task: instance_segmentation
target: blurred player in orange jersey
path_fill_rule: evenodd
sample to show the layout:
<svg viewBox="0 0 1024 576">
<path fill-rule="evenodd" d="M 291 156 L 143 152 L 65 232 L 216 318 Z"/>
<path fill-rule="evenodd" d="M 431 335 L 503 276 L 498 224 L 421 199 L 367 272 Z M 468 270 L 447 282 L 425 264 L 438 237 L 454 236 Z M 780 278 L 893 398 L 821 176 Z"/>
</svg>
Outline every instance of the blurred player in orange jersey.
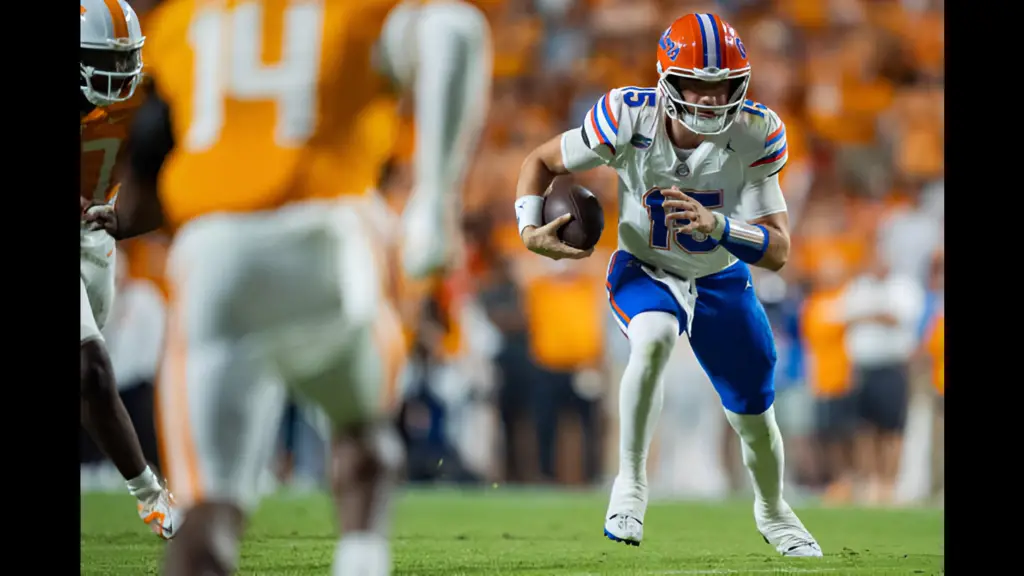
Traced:
<svg viewBox="0 0 1024 576">
<path fill-rule="evenodd" d="M 385 378 L 383 351 L 374 337 L 382 295 L 382 262 L 373 255 L 371 222 L 362 211 L 391 151 L 377 143 L 375 131 L 393 123 L 371 121 L 383 102 L 395 102 L 394 87 L 412 87 L 416 93 L 416 185 L 407 211 L 406 232 L 425 249 L 407 250 L 407 270 L 427 275 L 445 262 L 444 216 L 483 121 L 490 77 L 487 22 L 475 7 L 454 1 L 400 3 L 395 0 L 166 0 L 147 16 L 147 72 L 154 84 L 130 136 L 129 176 L 115 209 L 96 219 L 118 239 L 166 225 L 176 233 L 166 264 L 171 294 L 169 330 L 159 395 L 160 428 L 171 486 L 188 516 L 168 551 L 165 574 L 182 575 L 234 573 L 245 516 L 258 501 L 257 480 L 272 452 L 286 385 L 319 405 L 334 424 L 332 479 L 343 536 L 335 553 L 334 575 L 390 573 L 386 503 L 403 454 L 380 398 Z"/>
<path fill-rule="evenodd" d="M 83 222 L 80 245 L 80 283 L 81 417 L 83 425 L 126 480 L 129 491 L 137 498 L 140 516 L 161 537 L 171 537 L 176 527 L 171 499 L 147 464 L 136 432 L 118 393 L 105 343 L 100 331 L 107 319 L 114 297 L 115 254 L 114 240 L 108 233 Z M 81 0 L 81 91 L 80 95 L 81 151 L 80 203 L 84 213 L 94 204 L 104 205 L 115 189 L 114 170 L 122 160 L 129 122 L 139 107 L 139 101 L 133 98 L 142 72 L 141 50 L 144 40 L 134 12 L 125 0 Z"/>
</svg>

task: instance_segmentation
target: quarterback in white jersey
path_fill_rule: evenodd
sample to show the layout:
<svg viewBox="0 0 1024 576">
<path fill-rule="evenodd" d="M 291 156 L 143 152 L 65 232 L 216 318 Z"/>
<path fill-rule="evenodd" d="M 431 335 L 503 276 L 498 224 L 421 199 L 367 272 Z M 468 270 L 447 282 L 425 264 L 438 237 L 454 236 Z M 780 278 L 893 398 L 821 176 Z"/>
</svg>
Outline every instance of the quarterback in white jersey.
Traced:
<svg viewBox="0 0 1024 576">
<path fill-rule="evenodd" d="M 754 292 L 748 264 L 778 271 L 789 255 L 788 217 L 777 175 L 788 159 L 784 124 L 775 112 L 745 98 L 751 70 L 746 50 L 735 30 L 716 14 L 687 14 L 673 23 L 658 40 L 658 87 L 611 89 L 587 113 L 581 124 L 537 148 L 524 163 L 519 180 L 516 207 L 521 236 L 528 249 L 553 258 L 583 258 L 590 254 L 559 243 L 556 231 L 570 216 L 542 226 L 543 193 L 555 176 L 609 165 L 621 178 L 618 250 L 611 256 L 606 284 L 613 315 L 630 342 L 630 356 L 620 387 L 620 464 L 607 511 L 604 533 L 610 540 L 640 545 L 648 496 L 645 460 L 663 399 L 662 374 L 678 337 L 686 331 L 695 353 L 721 399 L 728 420 L 742 440 L 744 460 L 755 486 L 755 523 L 764 538 L 785 556 L 821 556 L 820 547 L 782 497 L 783 448 L 773 409 L 776 352 L 767 317 Z"/>
</svg>

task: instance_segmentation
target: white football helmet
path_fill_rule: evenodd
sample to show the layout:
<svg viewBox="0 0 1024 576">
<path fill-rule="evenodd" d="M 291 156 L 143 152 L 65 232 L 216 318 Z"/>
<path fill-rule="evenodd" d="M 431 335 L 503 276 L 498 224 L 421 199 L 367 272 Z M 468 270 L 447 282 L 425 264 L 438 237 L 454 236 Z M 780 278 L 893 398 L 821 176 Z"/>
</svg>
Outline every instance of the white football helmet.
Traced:
<svg viewBox="0 0 1024 576">
<path fill-rule="evenodd" d="M 124 0 L 81 0 L 81 51 L 80 55 L 81 75 L 81 91 L 90 104 L 100 107 L 127 100 L 133 96 L 141 78 L 143 68 L 141 50 L 145 40 L 135 10 Z"/>
</svg>

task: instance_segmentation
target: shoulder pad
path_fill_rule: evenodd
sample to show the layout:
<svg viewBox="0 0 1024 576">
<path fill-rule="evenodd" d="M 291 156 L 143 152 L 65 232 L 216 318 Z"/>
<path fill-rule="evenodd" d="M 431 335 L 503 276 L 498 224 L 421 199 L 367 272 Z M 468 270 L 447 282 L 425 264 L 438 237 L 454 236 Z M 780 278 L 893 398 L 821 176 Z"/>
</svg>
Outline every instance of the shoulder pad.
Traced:
<svg viewBox="0 0 1024 576">
<path fill-rule="evenodd" d="M 785 125 L 776 113 L 762 104 L 747 99 L 741 107 L 730 133 L 733 140 L 732 146 L 743 158 L 748 167 L 747 172 L 747 179 L 752 181 L 762 179 L 780 172 L 788 160 L 787 142 Z"/>
<path fill-rule="evenodd" d="M 587 113 L 581 125 L 582 137 L 587 146 L 609 161 L 620 155 L 627 145 L 643 149 L 650 147 L 654 132 L 651 128 L 655 126 L 653 121 L 657 116 L 657 89 L 628 86 L 611 90 L 598 99 Z"/>
</svg>

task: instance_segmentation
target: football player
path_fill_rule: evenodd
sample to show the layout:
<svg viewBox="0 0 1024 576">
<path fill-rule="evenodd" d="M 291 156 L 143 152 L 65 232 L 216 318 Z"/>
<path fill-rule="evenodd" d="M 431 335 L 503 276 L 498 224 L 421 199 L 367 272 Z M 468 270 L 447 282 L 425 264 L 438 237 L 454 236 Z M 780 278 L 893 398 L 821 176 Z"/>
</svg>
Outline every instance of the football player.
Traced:
<svg viewBox="0 0 1024 576">
<path fill-rule="evenodd" d="M 171 497 L 146 462 L 135 430 L 118 393 L 110 361 L 101 331 L 113 303 L 116 250 L 114 239 L 106 232 L 83 222 L 80 237 L 80 281 L 81 417 L 83 425 L 126 480 L 129 492 L 137 498 L 139 514 L 155 533 L 165 538 L 172 537 L 176 527 Z M 116 194 L 115 171 L 124 158 L 124 144 L 130 122 L 139 105 L 139 100 L 133 97 L 140 80 L 142 68 L 141 51 L 144 40 L 134 11 L 125 0 L 81 0 L 81 89 L 80 93 L 81 149 L 80 204 L 84 213 L 94 205 L 102 205 Z"/>
<path fill-rule="evenodd" d="M 754 294 L 749 265 L 778 271 L 786 262 L 790 248 L 786 206 L 777 176 L 788 160 L 785 124 L 767 107 L 745 99 L 751 72 L 747 51 L 735 30 L 716 14 L 688 14 L 672 23 L 659 38 L 657 53 L 658 83 L 656 88 L 625 87 L 609 90 L 588 112 L 580 125 L 539 146 L 524 162 L 519 178 L 516 208 L 521 238 L 530 250 L 552 258 L 583 258 L 590 254 L 560 243 L 555 232 L 570 216 L 542 225 L 543 193 L 555 176 L 608 165 L 616 170 L 624 186 L 618 225 L 619 250 L 611 256 L 606 283 L 611 311 L 630 342 L 630 355 L 620 388 L 620 459 L 606 515 L 605 534 L 610 540 L 640 545 L 648 496 L 646 469 L 648 450 L 662 404 L 664 367 L 680 334 L 687 333 L 694 351 L 720 397 L 728 420 L 742 441 L 743 459 L 754 484 L 754 515 L 758 530 L 783 556 L 821 556 L 820 547 L 783 498 L 783 445 L 773 410 L 775 349 L 766 313 Z"/>
<path fill-rule="evenodd" d="M 380 145 L 382 131 L 395 124 L 383 116 L 397 114 L 395 85 L 416 90 L 416 188 L 407 208 L 409 232 L 428 249 L 406 252 L 410 271 L 427 273 L 442 263 L 447 248 L 429 237 L 443 238 L 444 218 L 483 120 L 490 81 L 489 33 L 482 12 L 460 1 L 400 3 L 395 0 L 227 0 L 213 3 L 165 0 L 147 16 L 147 72 L 154 84 L 129 137 L 129 176 L 115 209 L 96 221 L 121 238 L 164 224 L 175 232 L 167 263 L 171 295 L 169 328 L 159 396 L 161 428 L 171 486 L 187 515 L 166 556 L 166 575 L 227 574 L 235 572 L 245 516 L 258 501 L 257 481 L 272 452 L 286 385 L 320 405 L 333 424 L 331 472 L 342 536 L 335 553 L 333 574 L 386 575 L 390 569 L 387 503 L 403 454 L 380 398 L 385 378 L 383 352 L 374 335 L 382 299 L 382 263 L 373 255 L 370 219 L 360 216 L 393 146 Z"/>
</svg>

